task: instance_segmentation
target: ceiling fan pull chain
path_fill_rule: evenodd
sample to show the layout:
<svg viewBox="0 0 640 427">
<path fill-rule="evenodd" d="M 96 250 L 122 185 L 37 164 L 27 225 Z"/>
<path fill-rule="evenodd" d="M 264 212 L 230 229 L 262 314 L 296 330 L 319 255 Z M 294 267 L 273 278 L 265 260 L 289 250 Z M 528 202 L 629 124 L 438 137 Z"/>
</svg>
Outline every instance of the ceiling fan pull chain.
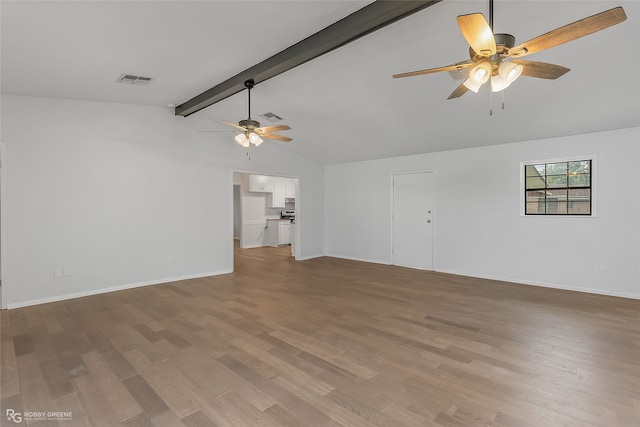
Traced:
<svg viewBox="0 0 640 427">
<path fill-rule="evenodd" d="M 502 91 L 502 110 L 506 109 L 505 108 L 505 95 L 506 89 Z"/>
<path fill-rule="evenodd" d="M 490 102 L 490 116 L 494 115 L 493 114 L 492 105 L 492 92 L 491 88 L 489 88 L 489 92 L 490 98 L 489 96 Z"/>
</svg>

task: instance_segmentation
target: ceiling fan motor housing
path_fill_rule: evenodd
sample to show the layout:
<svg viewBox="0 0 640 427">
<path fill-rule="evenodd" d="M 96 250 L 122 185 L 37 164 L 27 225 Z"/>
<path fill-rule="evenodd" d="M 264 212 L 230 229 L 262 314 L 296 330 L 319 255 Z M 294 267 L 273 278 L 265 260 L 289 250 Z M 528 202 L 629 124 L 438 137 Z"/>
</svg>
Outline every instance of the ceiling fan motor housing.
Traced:
<svg viewBox="0 0 640 427">
<path fill-rule="evenodd" d="M 492 68 L 492 75 L 498 75 L 498 68 L 502 61 L 504 54 L 515 45 L 515 38 L 513 35 L 504 33 L 498 33 L 494 35 L 496 47 L 496 54 L 489 58 Z M 473 62 L 479 62 L 487 58 L 478 54 L 470 47 L 469 52 L 470 57 Z"/>
<path fill-rule="evenodd" d="M 256 128 L 260 128 L 260 123 L 257 121 L 250 119 L 247 119 L 239 121 L 239 126 L 245 127 L 247 130 L 251 131 Z"/>
</svg>

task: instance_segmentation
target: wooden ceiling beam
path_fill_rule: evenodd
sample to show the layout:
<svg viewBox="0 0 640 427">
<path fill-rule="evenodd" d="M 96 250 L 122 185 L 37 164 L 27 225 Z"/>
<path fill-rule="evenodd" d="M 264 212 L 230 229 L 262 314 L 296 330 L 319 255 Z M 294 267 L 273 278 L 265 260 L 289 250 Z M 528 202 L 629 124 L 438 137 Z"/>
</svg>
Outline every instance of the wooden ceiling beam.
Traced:
<svg viewBox="0 0 640 427">
<path fill-rule="evenodd" d="M 443 0 L 404 1 L 388 0 L 377 0 L 340 20 L 265 60 L 249 68 L 222 82 L 176 107 L 175 114 L 181 116 L 188 116 L 235 94 L 245 89 L 244 82 L 252 78 L 257 84 L 287 71 L 349 43 L 412 14 L 438 3 Z"/>
</svg>

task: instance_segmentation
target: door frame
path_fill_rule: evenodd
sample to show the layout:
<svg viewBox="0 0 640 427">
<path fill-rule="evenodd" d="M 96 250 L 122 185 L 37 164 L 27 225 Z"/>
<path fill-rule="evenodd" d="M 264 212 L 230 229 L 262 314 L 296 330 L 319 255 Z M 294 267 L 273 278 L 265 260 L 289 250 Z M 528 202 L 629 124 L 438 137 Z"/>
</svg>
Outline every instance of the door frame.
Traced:
<svg viewBox="0 0 640 427">
<path fill-rule="evenodd" d="M 8 285 L 3 279 L 3 278 L 7 277 L 6 271 L 7 267 L 7 229 L 6 225 L 7 217 L 6 194 L 7 174 L 7 143 L 0 141 L 0 280 L 2 284 L 1 288 L 1 304 L 0 309 L 7 309 L 8 305 L 7 297 L 9 292 Z"/>
<path fill-rule="evenodd" d="M 427 271 L 437 271 L 436 266 L 436 238 L 435 225 L 438 221 L 437 214 L 437 210 L 436 179 L 437 175 L 435 169 L 427 169 L 425 170 L 417 170 L 398 172 L 392 172 L 390 175 L 390 186 L 391 190 L 390 205 L 390 240 L 389 257 L 391 265 L 395 265 L 394 252 L 395 241 L 394 230 L 394 207 L 395 197 L 394 180 L 395 176 L 404 175 L 408 175 L 426 173 L 431 173 L 433 178 L 433 195 L 433 216 L 432 235 L 432 269 Z"/>
<path fill-rule="evenodd" d="M 296 184 L 295 189 L 296 193 L 295 202 L 296 207 L 295 222 L 295 247 L 294 260 L 300 260 L 301 243 L 301 231 L 300 224 L 302 224 L 301 217 L 302 205 L 300 195 L 301 195 L 302 179 L 301 177 L 288 174 L 267 173 L 263 172 L 243 170 L 236 169 L 232 169 L 230 175 L 231 183 L 229 196 L 231 201 L 231 220 L 230 231 L 231 237 L 230 241 L 231 265 L 231 271 L 234 271 L 234 249 L 233 222 L 234 208 L 233 197 L 234 175 L 235 173 L 248 175 L 259 175 L 275 177 L 296 179 Z M 241 209 L 245 209 L 242 206 L 242 194 L 244 191 L 244 184 L 240 185 L 241 190 L 240 201 Z M 242 229 L 241 231 L 241 240 L 242 238 Z"/>
</svg>

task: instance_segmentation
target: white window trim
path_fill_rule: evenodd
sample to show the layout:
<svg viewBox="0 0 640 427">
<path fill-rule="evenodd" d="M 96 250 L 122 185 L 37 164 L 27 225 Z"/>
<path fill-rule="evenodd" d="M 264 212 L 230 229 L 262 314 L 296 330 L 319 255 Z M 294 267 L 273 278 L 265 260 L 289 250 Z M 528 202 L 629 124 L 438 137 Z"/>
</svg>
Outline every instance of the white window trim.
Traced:
<svg viewBox="0 0 640 427">
<path fill-rule="evenodd" d="M 596 155 L 585 155 L 583 156 L 567 157 L 550 159 L 521 161 L 519 172 L 520 177 L 519 194 L 519 211 L 521 217 L 536 218 L 556 218 L 560 217 L 577 218 L 596 218 L 597 216 L 597 157 Z M 591 160 L 591 215 L 525 215 L 525 197 L 524 193 L 525 183 L 525 166 L 539 164 L 565 162 L 580 161 Z"/>
</svg>

